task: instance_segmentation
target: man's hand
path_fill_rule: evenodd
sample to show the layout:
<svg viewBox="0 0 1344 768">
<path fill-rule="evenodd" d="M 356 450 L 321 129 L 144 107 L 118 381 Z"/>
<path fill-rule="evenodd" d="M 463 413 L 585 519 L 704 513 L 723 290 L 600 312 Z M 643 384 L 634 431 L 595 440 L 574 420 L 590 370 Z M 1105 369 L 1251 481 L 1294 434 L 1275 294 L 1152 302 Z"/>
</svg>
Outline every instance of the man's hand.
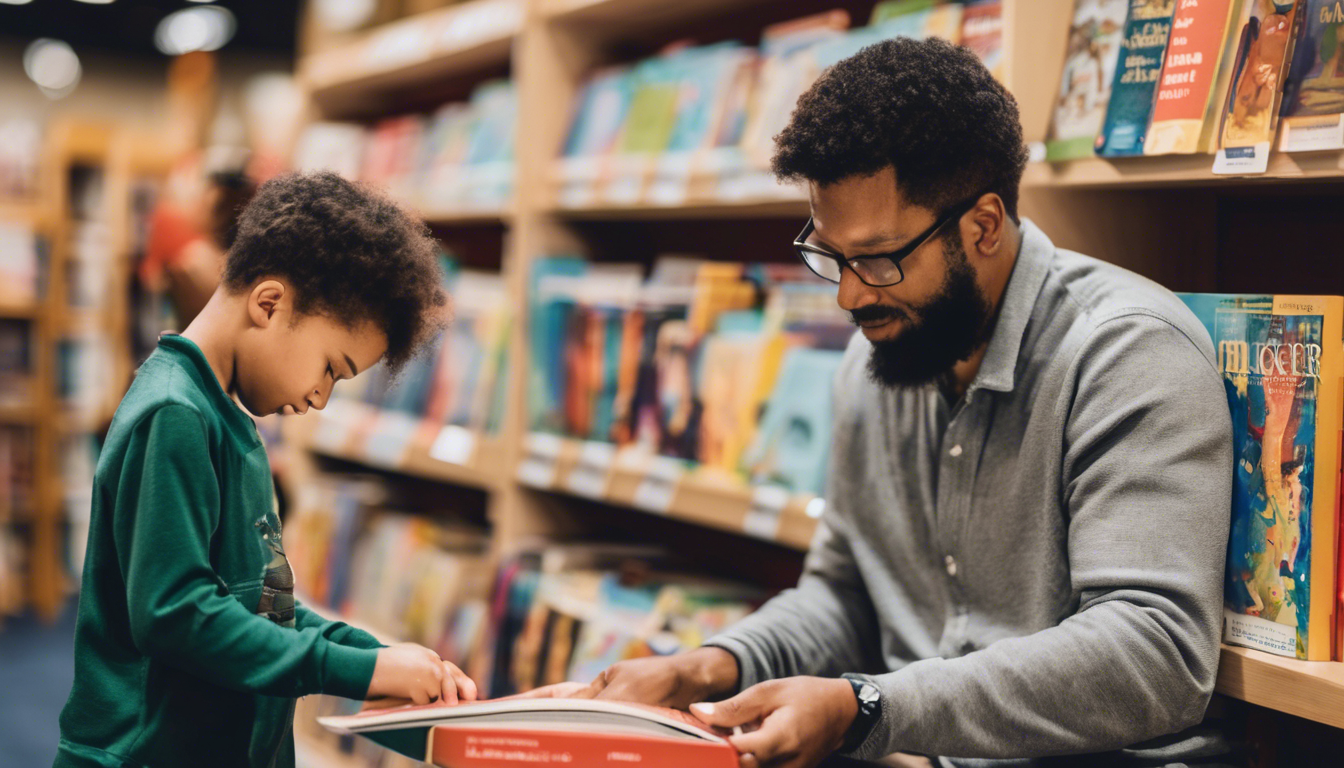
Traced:
<svg viewBox="0 0 1344 768">
<path fill-rule="evenodd" d="M 404 700 L 419 705 L 441 700 L 452 705 L 461 701 L 474 701 L 477 697 L 477 688 L 474 682 L 454 664 L 443 661 L 433 650 L 411 643 L 404 643 L 381 649 L 378 654 L 374 672 L 366 698 L 371 699 L 387 698 Z"/>
<path fill-rule="evenodd" d="M 736 689 L 739 676 L 736 659 L 731 653 L 720 648 L 704 647 L 687 653 L 664 657 L 650 657 L 618 662 L 603 672 L 589 686 L 565 692 L 572 698 L 596 698 L 628 701 L 685 710 L 691 703 L 718 697 Z"/>
<path fill-rule="evenodd" d="M 727 729 L 744 726 L 744 731 L 756 725 L 755 730 L 729 737 L 729 742 L 741 753 L 741 768 L 811 768 L 840 747 L 859 709 L 851 684 L 847 680 L 809 677 L 792 677 L 760 683 L 732 698 L 716 704 L 699 703 L 691 706 L 690 711 L 707 724 Z"/>
</svg>

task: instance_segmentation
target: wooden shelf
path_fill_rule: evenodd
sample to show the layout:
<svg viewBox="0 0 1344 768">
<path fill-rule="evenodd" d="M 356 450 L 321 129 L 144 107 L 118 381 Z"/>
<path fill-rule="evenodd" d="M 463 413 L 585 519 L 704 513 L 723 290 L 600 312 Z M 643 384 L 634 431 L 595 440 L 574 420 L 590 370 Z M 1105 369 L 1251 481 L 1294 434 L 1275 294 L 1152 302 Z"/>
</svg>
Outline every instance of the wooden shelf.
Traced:
<svg viewBox="0 0 1344 768">
<path fill-rule="evenodd" d="M 1272 152 L 1266 174 L 1247 176 L 1225 176 L 1212 174 L 1213 156 L 1201 154 L 1107 159 L 1093 158 L 1057 163 L 1036 162 L 1028 165 L 1022 183 L 1023 189 L 1074 188 L 1109 188 L 1242 186 L 1291 182 L 1323 181 L 1344 179 L 1344 152 L 1292 153 Z"/>
<path fill-rule="evenodd" d="M 661 515 L 695 524 L 768 540 L 793 549 L 808 550 L 825 501 L 809 494 L 794 494 L 779 488 L 757 488 L 743 481 L 736 473 L 673 459 L 644 455 L 603 443 L 587 442 L 534 433 L 525 440 L 524 457 L 516 472 L 518 481 L 530 487 L 585 497 Z"/>
<path fill-rule="evenodd" d="M 686 21 L 736 8 L 747 8 L 764 4 L 767 0 L 682 0 L 673 4 L 662 0 L 543 0 L 539 4 L 543 16 L 550 20 L 568 23 L 581 23 L 590 28 L 595 25 L 613 30 L 627 30 L 632 28 L 642 28 L 671 21 Z"/>
<path fill-rule="evenodd" d="M 662 206 L 646 204 L 630 206 L 597 206 L 577 208 L 554 208 L 549 212 L 558 217 L 574 220 L 656 220 L 798 218 L 801 222 L 810 214 L 809 203 L 804 199 L 749 199 L 741 201 L 705 201 L 676 206 Z"/>
<path fill-rule="evenodd" d="M 1344 728 L 1344 662 L 1308 662 L 1277 656 L 1259 651 L 1223 645 L 1216 686 L 1218 692 L 1260 706 L 1316 721 L 1338 728 Z"/>
<path fill-rule="evenodd" d="M 11 200 L 0 201 L 0 223 L 18 223 L 27 224 L 35 228 L 43 228 L 50 220 L 49 210 L 38 202 L 30 200 Z"/>
<path fill-rule="evenodd" d="M 0 425 L 30 425 L 37 422 L 37 410 L 32 405 L 24 404 L 0 403 Z"/>
<path fill-rule="evenodd" d="M 298 77 L 325 112 L 364 111 L 364 102 L 382 92 L 408 90 L 486 68 L 508 65 L 515 36 L 522 30 L 526 7 L 522 0 L 473 0 L 409 17 L 378 27 L 348 44 L 305 56 L 298 64 Z"/>
<path fill-rule="evenodd" d="M 513 215 L 512 210 L 482 211 L 463 210 L 455 211 L 444 210 L 440 211 L 430 210 L 422 210 L 420 214 L 424 221 L 432 226 L 473 225 L 507 225 L 512 221 Z"/>
<path fill-rule="evenodd" d="M 36 301 L 28 302 L 12 302 L 0 300 L 0 319 L 36 319 L 41 313 L 41 307 Z"/>
<path fill-rule="evenodd" d="M 287 440 L 314 453 L 424 479 L 494 491 L 500 486 L 503 445 L 498 438 L 482 436 L 459 427 L 444 427 L 420 421 L 407 415 L 385 412 L 362 403 L 336 399 L 324 411 L 297 417 L 285 417 L 282 429 Z"/>
</svg>

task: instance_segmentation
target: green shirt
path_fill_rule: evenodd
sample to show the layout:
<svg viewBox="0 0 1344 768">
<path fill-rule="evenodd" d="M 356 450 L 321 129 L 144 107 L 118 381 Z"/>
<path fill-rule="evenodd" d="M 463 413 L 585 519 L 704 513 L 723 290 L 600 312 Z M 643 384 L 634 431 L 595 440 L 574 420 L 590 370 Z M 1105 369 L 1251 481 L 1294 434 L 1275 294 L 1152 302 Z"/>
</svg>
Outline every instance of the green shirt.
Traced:
<svg viewBox="0 0 1344 768">
<path fill-rule="evenodd" d="M 293 601 L 293 576 L 281 546 L 268 461 L 254 424 L 225 394 L 200 350 L 183 336 L 165 335 L 141 369 L 113 419 L 95 475 L 91 523 L 76 628 L 74 686 L 60 718 L 61 738 L 56 767 L 179 768 L 183 766 L 293 766 L 292 718 L 294 698 L 318 692 L 363 699 L 371 680 L 379 644 L 368 634 L 337 622 L 328 622 Z"/>
</svg>

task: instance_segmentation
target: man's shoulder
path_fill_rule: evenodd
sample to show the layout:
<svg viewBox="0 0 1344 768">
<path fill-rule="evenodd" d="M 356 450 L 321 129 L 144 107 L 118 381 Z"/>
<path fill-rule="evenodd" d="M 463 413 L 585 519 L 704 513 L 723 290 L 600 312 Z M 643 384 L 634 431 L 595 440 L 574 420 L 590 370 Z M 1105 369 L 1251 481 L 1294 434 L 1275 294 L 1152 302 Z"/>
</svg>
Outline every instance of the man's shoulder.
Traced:
<svg viewBox="0 0 1344 768">
<path fill-rule="evenodd" d="M 1046 306 L 1038 307 L 1037 314 L 1047 319 L 1047 323 L 1063 325 L 1076 344 L 1096 344 L 1106 337 L 1108 328 L 1168 328 L 1176 333 L 1160 334 L 1212 360 L 1213 349 L 1204 326 L 1182 300 L 1167 288 L 1150 279 L 1122 267 L 1068 250 L 1059 249 L 1054 252 L 1046 290 L 1041 297 Z"/>
</svg>

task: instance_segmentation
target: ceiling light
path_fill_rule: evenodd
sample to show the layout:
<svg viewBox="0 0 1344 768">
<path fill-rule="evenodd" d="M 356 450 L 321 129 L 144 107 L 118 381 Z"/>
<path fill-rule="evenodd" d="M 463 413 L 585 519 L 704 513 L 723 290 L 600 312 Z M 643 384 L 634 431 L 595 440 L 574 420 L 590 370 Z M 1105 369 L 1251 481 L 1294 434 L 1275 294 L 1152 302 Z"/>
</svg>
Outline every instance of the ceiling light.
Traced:
<svg viewBox="0 0 1344 768">
<path fill-rule="evenodd" d="M 49 98 L 56 99 L 62 98 L 74 90 L 81 78 L 81 67 L 78 57 L 70 46 L 63 41 L 47 38 L 41 38 L 32 42 L 25 50 L 23 57 L 24 71 Z"/>
<path fill-rule="evenodd" d="M 168 15 L 159 23 L 155 35 L 156 46 L 163 54 L 175 56 L 197 51 L 215 51 L 224 46 L 232 37 L 236 28 L 235 16 L 226 9 L 213 5 L 202 5 L 180 10 Z"/>
</svg>

